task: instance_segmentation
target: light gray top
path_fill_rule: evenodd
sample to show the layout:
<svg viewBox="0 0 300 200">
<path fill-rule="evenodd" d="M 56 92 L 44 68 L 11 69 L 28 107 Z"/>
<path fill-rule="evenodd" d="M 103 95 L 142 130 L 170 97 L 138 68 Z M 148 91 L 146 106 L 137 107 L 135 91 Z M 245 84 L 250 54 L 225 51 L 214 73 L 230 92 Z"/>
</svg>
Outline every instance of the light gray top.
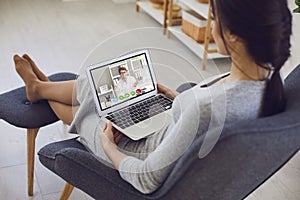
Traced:
<svg viewBox="0 0 300 200">
<path fill-rule="evenodd" d="M 168 175 L 173 167 L 175 162 L 184 152 L 195 139 L 198 136 L 202 134 L 215 133 L 214 140 L 218 140 L 218 130 L 222 129 L 224 123 L 235 122 L 241 120 L 253 119 L 258 117 L 260 109 L 265 86 L 265 81 L 239 81 L 206 87 L 201 87 L 202 83 L 182 93 L 175 98 L 172 109 L 173 118 L 171 123 L 166 125 L 158 132 L 138 141 L 133 141 L 124 136 L 118 145 L 120 150 L 129 156 L 122 160 L 119 167 L 119 171 L 122 178 L 134 186 L 135 188 L 143 193 L 151 193 L 159 187 Z M 100 159 L 112 167 L 111 162 L 105 154 L 100 143 L 99 134 L 104 124 L 97 115 L 90 88 L 84 75 L 79 77 L 77 84 L 77 97 L 80 104 L 80 108 L 76 113 L 70 131 L 80 134 L 80 141 Z M 208 138 L 207 145 L 206 150 L 211 148 L 214 143 Z"/>
</svg>

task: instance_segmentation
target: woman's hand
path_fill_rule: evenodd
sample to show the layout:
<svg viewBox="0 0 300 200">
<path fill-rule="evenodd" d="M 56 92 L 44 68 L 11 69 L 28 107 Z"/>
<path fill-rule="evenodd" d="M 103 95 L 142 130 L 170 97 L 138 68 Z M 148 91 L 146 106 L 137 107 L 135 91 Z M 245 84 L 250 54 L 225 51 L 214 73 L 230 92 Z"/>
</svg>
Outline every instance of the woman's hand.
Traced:
<svg viewBox="0 0 300 200">
<path fill-rule="evenodd" d="M 109 121 L 108 121 L 103 128 L 102 132 L 100 134 L 100 140 L 102 144 L 102 146 L 109 159 L 111 160 L 116 169 L 119 169 L 119 165 L 122 159 L 123 159 L 128 156 L 122 153 L 118 150 L 117 145 L 121 138 L 122 138 L 123 134 L 116 130 L 112 127 L 112 123 Z"/>
<path fill-rule="evenodd" d="M 176 91 L 170 89 L 165 86 L 161 85 L 163 84 L 158 83 L 157 85 L 158 89 L 158 91 L 165 95 L 167 97 L 173 100 L 175 99 L 175 98 L 179 93 Z"/>
<path fill-rule="evenodd" d="M 123 135 L 122 133 L 112 127 L 112 123 L 109 121 L 108 121 L 103 128 L 101 133 L 100 134 L 100 139 L 103 146 L 103 147 L 112 146 L 116 146 L 119 142 Z"/>
</svg>

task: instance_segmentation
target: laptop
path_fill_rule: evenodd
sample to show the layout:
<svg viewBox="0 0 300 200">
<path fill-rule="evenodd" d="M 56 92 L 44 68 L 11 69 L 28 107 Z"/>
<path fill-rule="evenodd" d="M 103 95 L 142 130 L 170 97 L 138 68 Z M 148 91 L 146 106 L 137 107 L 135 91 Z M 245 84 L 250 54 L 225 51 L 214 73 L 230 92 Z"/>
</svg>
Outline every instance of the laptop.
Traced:
<svg viewBox="0 0 300 200">
<path fill-rule="evenodd" d="M 171 114 L 172 100 L 163 95 L 158 92 L 156 79 L 150 58 L 149 51 L 147 49 L 137 51 L 103 62 L 89 66 L 86 70 L 87 75 L 92 91 L 97 111 L 102 120 L 106 121 L 110 120 L 115 128 L 133 140 L 138 140 L 146 137 L 162 129 L 165 125 L 170 123 L 172 116 Z"/>
</svg>

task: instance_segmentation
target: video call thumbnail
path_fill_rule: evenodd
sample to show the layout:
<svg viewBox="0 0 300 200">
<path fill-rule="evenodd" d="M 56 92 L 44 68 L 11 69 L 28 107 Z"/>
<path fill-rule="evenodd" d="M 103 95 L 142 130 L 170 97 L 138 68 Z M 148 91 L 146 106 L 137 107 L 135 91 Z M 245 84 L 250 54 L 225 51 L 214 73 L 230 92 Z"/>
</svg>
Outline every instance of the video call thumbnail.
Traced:
<svg viewBox="0 0 300 200">
<path fill-rule="evenodd" d="M 96 68 L 91 71 L 94 84 L 98 99 L 102 110 L 109 108 L 116 105 L 127 101 L 140 95 L 142 95 L 154 90 L 155 88 L 147 61 L 146 54 L 143 54 L 110 64 L 103 67 Z"/>
</svg>

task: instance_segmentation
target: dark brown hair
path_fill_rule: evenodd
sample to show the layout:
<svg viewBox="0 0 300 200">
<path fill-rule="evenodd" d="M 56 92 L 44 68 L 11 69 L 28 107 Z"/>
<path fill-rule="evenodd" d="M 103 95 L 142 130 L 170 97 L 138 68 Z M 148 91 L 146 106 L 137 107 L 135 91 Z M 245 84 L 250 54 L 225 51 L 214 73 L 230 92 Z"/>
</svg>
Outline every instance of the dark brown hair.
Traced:
<svg viewBox="0 0 300 200">
<path fill-rule="evenodd" d="M 285 107 L 285 98 L 282 80 L 279 71 L 290 55 L 290 41 L 292 22 L 292 17 L 287 4 L 287 0 L 211 0 L 212 11 L 218 22 L 216 25 L 220 27 L 220 33 L 226 48 L 226 42 L 223 35 L 223 30 L 228 30 L 233 34 L 241 38 L 244 42 L 248 51 L 258 66 L 265 68 L 269 66 L 271 72 L 268 78 L 261 111 L 261 116 L 268 116 L 283 111 Z"/>
<path fill-rule="evenodd" d="M 125 70 L 127 73 L 127 69 L 124 67 L 119 67 L 118 71 L 119 73 L 120 74 L 122 70 Z"/>
</svg>

